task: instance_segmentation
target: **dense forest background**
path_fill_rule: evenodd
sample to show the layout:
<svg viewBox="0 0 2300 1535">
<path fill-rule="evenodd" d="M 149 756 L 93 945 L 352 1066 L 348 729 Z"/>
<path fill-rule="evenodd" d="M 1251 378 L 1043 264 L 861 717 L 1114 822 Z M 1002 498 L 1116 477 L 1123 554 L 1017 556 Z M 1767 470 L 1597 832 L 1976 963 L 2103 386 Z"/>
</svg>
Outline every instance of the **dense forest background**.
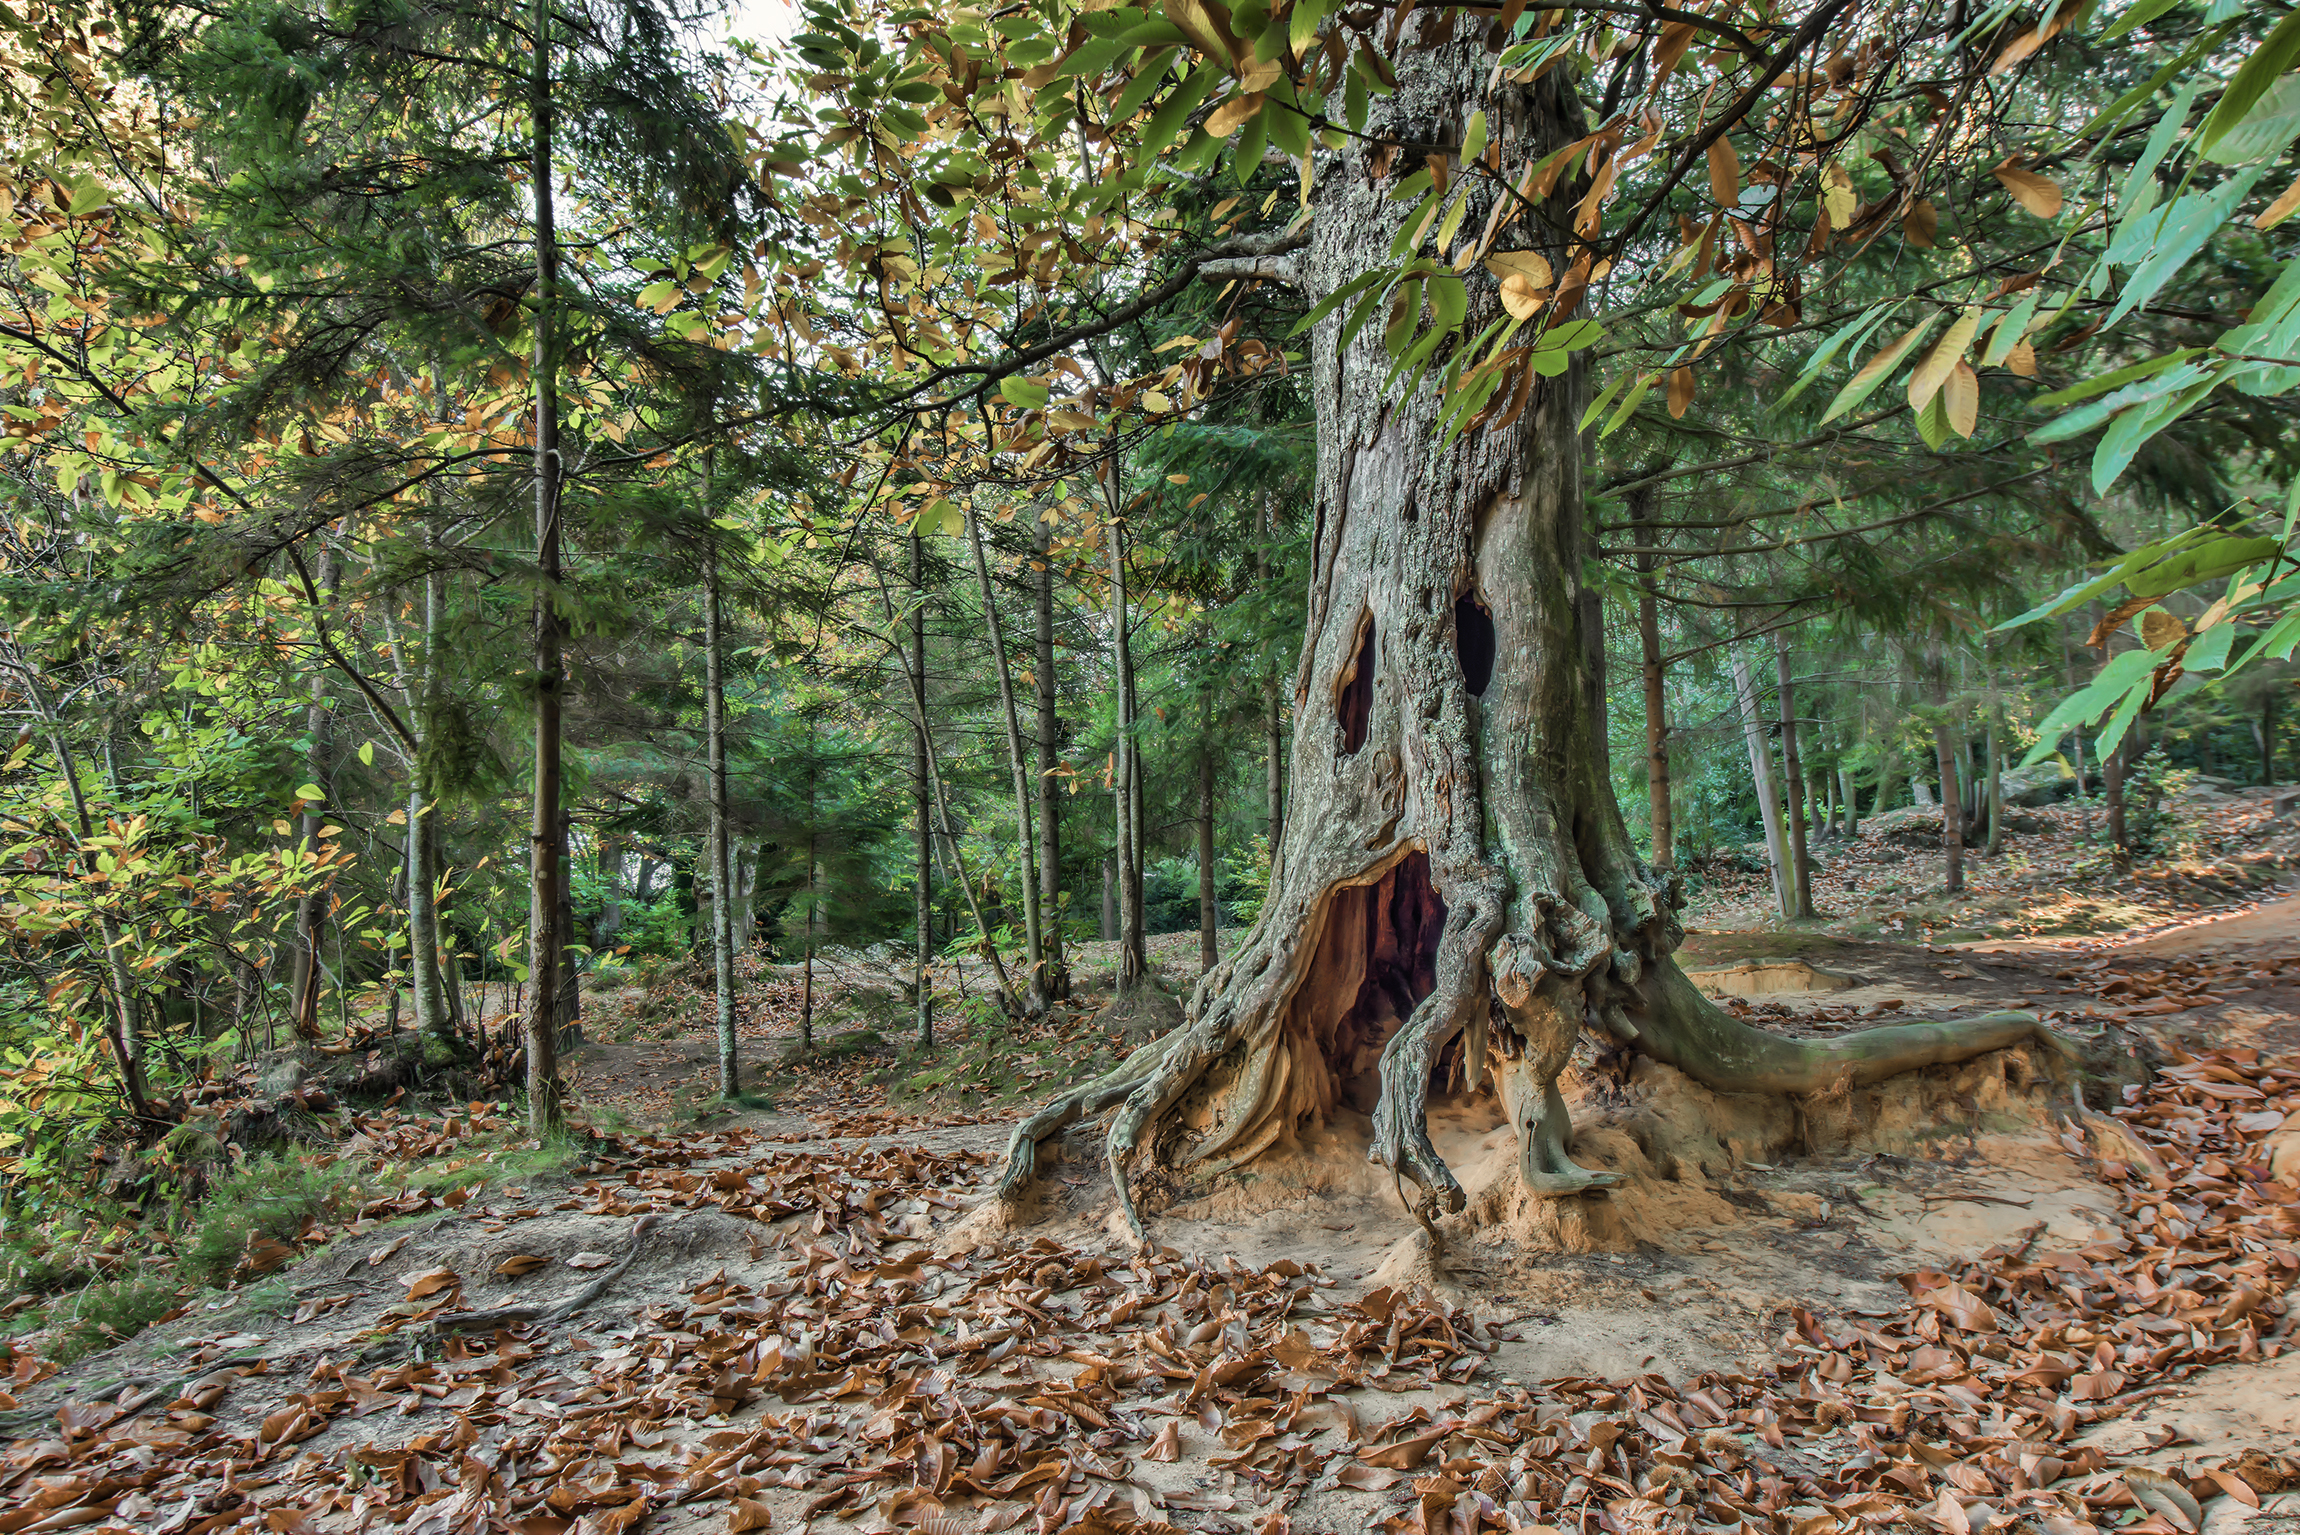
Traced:
<svg viewBox="0 0 2300 1535">
<path fill-rule="evenodd" d="M 0 332 L 0 702 L 18 724 L 0 779 L 0 1041 L 11 1078 L 0 1121 L 13 1179 L 75 1167 L 79 1126 L 121 1112 L 164 1127 L 218 1064 L 381 1028 L 534 1080 L 537 995 L 567 1039 L 589 997 L 717 948 L 726 1091 L 737 1092 L 732 967 L 841 947 L 991 957 L 1015 1013 L 1062 994 L 1065 945 L 1251 924 L 1283 822 L 1314 525 L 1315 420 L 1300 327 L 1316 306 L 1282 251 L 1318 150 L 1188 78 L 1155 16 L 1122 37 L 1059 12 L 851 14 L 815 0 L 789 46 L 720 41 L 711 16 L 609 0 L 558 9 L 26 6 L 7 20 Z M 1807 863 L 1866 819 L 1917 807 L 1978 859 L 1998 852 L 2006 803 L 2082 797 L 2105 811 L 2080 882 L 2150 857 L 2173 774 L 2269 785 L 2300 775 L 2292 712 L 2286 255 L 2293 18 L 2275 7 L 2141 3 L 2108 22 L 1923 10 L 1893 24 L 1969 101 L 1846 43 L 1820 64 L 1852 147 L 1773 155 L 1777 113 L 1637 163 L 1610 129 L 1576 147 L 1589 209 L 1651 197 L 1612 276 L 1582 274 L 1589 314 L 1510 366 L 1583 385 L 1586 645 L 1600 673 L 1610 782 L 1645 859 L 1690 883 L 1762 866 L 1786 923 L 1814 916 Z M 1683 37 L 1556 32 L 1513 4 L 1503 62 L 1548 68 L 1568 35 L 1591 118 L 1671 134 Z M 1364 24 L 1328 7 L 1246 5 L 1302 56 Z M 1406 270 L 1383 322 L 1422 377 L 1421 276 Z M 1047 106 L 1110 70 L 1103 121 Z M 1378 65 L 1338 69 L 1330 138 Z"/>
</svg>

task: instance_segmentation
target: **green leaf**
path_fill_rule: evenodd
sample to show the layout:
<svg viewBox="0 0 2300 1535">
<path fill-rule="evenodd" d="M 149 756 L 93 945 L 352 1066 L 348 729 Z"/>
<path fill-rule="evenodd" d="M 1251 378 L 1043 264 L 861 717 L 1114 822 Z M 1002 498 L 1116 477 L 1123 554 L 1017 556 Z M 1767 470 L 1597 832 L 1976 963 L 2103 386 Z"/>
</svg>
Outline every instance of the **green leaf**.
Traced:
<svg viewBox="0 0 2300 1535">
<path fill-rule="evenodd" d="M 1135 156 L 1144 163 L 1157 157 L 1180 132 L 1191 113 L 1223 77 L 1224 69 L 1209 61 L 1199 64 L 1186 79 L 1155 112 L 1145 127 Z"/>
<path fill-rule="evenodd" d="M 2120 37 L 2160 16 L 2182 2 L 2182 0 L 2140 0 L 2129 7 L 2100 35 L 2104 41 Z"/>
<path fill-rule="evenodd" d="M 2133 110 L 2154 97 L 2158 91 L 2191 68 L 2221 43 L 2235 28 L 2231 20 L 2212 28 L 2199 36 L 2180 56 L 2163 66 L 2146 81 L 2128 91 L 2092 119 L 2072 137 L 2074 142 L 2108 133 Z M 2104 137 L 2093 153 L 2105 147 L 2108 140 Z"/>
<path fill-rule="evenodd" d="M 1576 434 L 1585 433 L 1622 392 L 1636 375 L 1625 371 L 1616 377 L 1585 411 L 1576 426 Z"/>
<path fill-rule="evenodd" d="M 2156 169 L 2170 150 L 2184 124 L 2194 98 L 2204 82 L 2196 80 L 2183 87 L 2158 121 L 2122 185 L 2117 201 L 2119 211 L 2138 206 L 2140 197 L 2154 195 Z"/>
<path fill-rule="evenodd" d="M 2217 145 L 2240 125 L 2281 76 L 2300 62 L 2300 10 L 2287 13 L 2279 24 L 2246 57 L 2201 128 L 2197 142 L 2198 153 L 2211 157 Z"/>
<path fill-rule="evenodd" d="M 1991 339 L 1981 359 L 1983 366 L 1999 366 L 2024 336 L 2042 297 L 2041 289 L 2032 291 L 1999 320 L 1991 334 Z"/>
<path fill-rule="evenodd" d="M 1951 435 L 1951 427 L 1946 414 L 1946 391 L 1936 390 L 1917 414 L 1916 425 L 1920 436 L 1930 450 L 1938 451 Z"/>
<path fill-rule="evenodd" d="M 2078 402 L 2120 388 L 2129 383 L 2148 378 L 2208 350 L 2201 347 L 2187 347 L 2142 361 L 2034 398 L 2030 403 L 2037 408 L 2053 408 Z"/>
<path fill-rule="evenodd" d="M 374 761 L 374 746 L 372 742 L 363 742 L 358 749 L 358 758 L 364 766 L 372 766 Z"/>
<path fill-rule="evenodd" d="M 1995 626 L 1989 633 L 1999 633 L 2058 614 L 2095 597 L 2121 582 L 2128 574 L 2148 562 L 2192 543 L 2205 532 L 2201 529 L 2190 529 L 2170 539 L 2146 545 L 2129 553 L 2114 566 L 2101 574 L 2076 582 L 2051 599 L 2014 618 Z"/>
<path fill-rule="evenodd" d="M 2125 580 L 2126 589 L 2136 598 L 2159 598 L 2185 587 L 2223 578 L 2249 566 L 2274 557 L 2282 545 L 2274 538 L 2221 537 L 2188 549 L 2132 575 Z"/>
<path fill-rule="evenodd" d="M 1639 376 L 1636 382 L 1600 432 L 1601 439 L 1609 436 L 1620 428 L 1634 413 L 1650 389 L 1658 374 L 1649 372 Z"/>
<path fill-rule="evenodd" d="M 1929 333 L 1939 317 L 1938 313 L 1928 316 L 1894 342 L 1871 358 L 1839 392 L 1822 419 L 1824 425 L 1848 413 L 1862 403 L 1884 379 Z"/>
<path fill-rule="evenodd" d="M 1167 48 L 1145 59 L 1138 67 L 1133 77 L 1121 93 L 1111 110 L 1110 121 L 1117 124 L 1129 121 L 1164 82 L 1178 49 Z"/>
<path fill-rule="evenodd" d="M 2276 81 L 2255 105 L 2249 114 L 2214 145 L 2205 157 L 2223 165 L 2238 165 L 2275 155 L 2300 135 L 2300 74 L 2288 74 Z"/>
<path fill-rule="evenodd" d="M 316 803 L 324 803 L 327 798 L 325 790 L 315 784 L 307 783 L 298 786 L 295 792 L 297 798 Z"/>
<path fill-rule="evenodd" d="M 111 197 L 108 190 L 92 178 L 79 180 L 75 185 L 67 209 L 71 216 L 85 216 L 96 212 L 110 205 Z"/>
<path fill-rule="evenodd" d="M 1477 160 L 1483 152 L 1487 141 L 1487 124 L 1485 111 L 1481 110 L 1473 114 L 1465 131 L 1464 139 L 1460 152 L 1460 160 L 1465 166 Z"/>
<path fill-rule="evenodd" d="M 2131 276 L 2105 324 L 2110 325 L 2149 300 L 2227 222 L 2241 200 L 2267 168 L 2262 164 L 2246 168 L 2207 193 L 2182 197 L 2172 204 L 2148 239 L 2148 254 Z"/>
<path fill-rule="evenodd" d="M 1044 408 L 1050 393 L 1048 386 L 1017 375 L 1009 375 L 999 381 L 999 392 L 1007 402 L 1025 410 Z"/>
<path fill-rule="evenodd" d="M 1878 304 L 1856 316 L 1828 338 L 1808 360 L 1796 381 L 1774 406 L 1777 410 L 1791 403 L 1818 379 L 1822 371 L 1849 342 L 1855 352 L 1892 311 L 1893 305 Z"/>
</svg>

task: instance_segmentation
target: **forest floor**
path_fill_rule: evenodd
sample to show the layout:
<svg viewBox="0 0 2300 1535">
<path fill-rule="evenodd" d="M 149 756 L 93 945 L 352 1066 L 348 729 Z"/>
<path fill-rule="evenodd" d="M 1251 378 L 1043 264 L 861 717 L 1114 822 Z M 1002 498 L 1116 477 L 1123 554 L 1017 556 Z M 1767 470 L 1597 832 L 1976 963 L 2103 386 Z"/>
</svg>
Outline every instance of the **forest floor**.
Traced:
<svg viewBox="0 0 2300 1535">
<path fill-rule="evenodd" d="M 1710 905 L 1685 952 L 1730 1009 L 1794 1033 L 2019 1005 L 2129 1064 L 2086 1124 L 2023 1051 L 1922 1075 L 1850 1103 L 1718 1100 L 1662 1068 L 1585 1056 L 1573 1076 L 1577 1158 L 1625 1174 L 1610 1198 L 1513 1200 L 1506 1129 L 1477 1094 L 1437 1098 L 1432 1126 L 1473 1203 L 1433 1255 L 1347 1115 L 1253 1176 L 1147 1193 L 1155 1250 L 1133 1254 L 1090 1135 L 1052 1146 L 1045 1195 L 1013 1225 L 972 1211 L 1025 1103 L 1119 1053 L 1157 1021 L 1091 992 L 1027 1030 L 948 1007 L 935 1051 L 900 1045 L 909 1020 L 882 994 L 825 978 L 816 1055 L 784 1064 L 797 1028 L 795 984 L 772 970 L 750 974 L 743 1042 L 761 1097 L 715 1103 L 715 1049 L 693 977 L 592 1001 L 589 1044 L 569 1063 L 580 1116 L 596 1133 L 561 1158 L 473 1181 L 418 1182 L 296 1236 L 300 1262 L 193 1298 L 174 1319 L 59 1370 L 32 1334 L 15 1341 L 0 1477 L 0 1531 L 610 1534 L 714 1530 L 1233 1531 L 1727 1530 L 1846 1535 L 1862 1529 L 2062 1535 L 2287 1535 L 2300 1525 L 2300 1363 L 2292 1289 L 2300 1263 L 2300 900 L 2253 880 L 2209 914 L 2160 902 L 2124 933 L 2000 932 L 1950 907 L 1927 945 L 1828 928 L 1726 927 Z M 370 1169 L 468 1165 L 517 1134 L 490 1104 L 348 1114 L 332 1156 Z M 575 1300 L 609 1282 L 570 1316 L 459 1324 L 466 1309 Z M 1156 970 L 1173 993 L 1196 978 L 1196 934 L 1160 940 Z M 2237 850 L 2198 856 L 2204 874 L 2269 842 L 2229 815 Z M 2075 895 L 2044 883 L 2039 909 Z"/>
</svg>

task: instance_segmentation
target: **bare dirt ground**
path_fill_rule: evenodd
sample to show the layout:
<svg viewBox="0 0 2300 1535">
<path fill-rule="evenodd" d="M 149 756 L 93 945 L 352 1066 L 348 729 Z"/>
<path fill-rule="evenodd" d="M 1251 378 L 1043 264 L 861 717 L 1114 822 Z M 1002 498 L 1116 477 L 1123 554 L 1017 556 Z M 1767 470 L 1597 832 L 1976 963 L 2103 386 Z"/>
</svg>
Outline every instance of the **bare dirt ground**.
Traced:
<svg viewBox="0 0 2300 1535">
<path fill-rule="evenodd" d="M 2300 1083 L 2290 1052 L 2300 990 L 2300 899 L 2284 898 L 2130 940 L 2086 936 L 1917 945 L 1773 931 L 1697 934 L 1688 964 L 1805 963 L 1853 981 L 1836 989 L 1726 999 L 1760 1023 L 1805 1032 L 2014 1005 L 2041 1009 L 2079 1040 L 2128 1053 L 2133 1081 L 2082 1124 L 2042 1063 L 2018 1051 L 1829 1103 L 1722 1099 L 1650 1064 L 1586 1055 L 1572 1080 L 1578 1159 L 1625 1175 L 1605 1199 L 1527 1200 L 1491 1100 L 1471 1094 L 1434 1105 L 1434 1133 L 1472 1198 L 1435 1254 L 1347 1116 L 1238 1179 L 1144 1192 L 1156 1250 L 1132 1252 L 1091 1134 L 1064 1143 L 1036 1210 L 1014 1223 L 975 1210 L 1015 1106 L 987 1094 L 886 1105 L 909 1067 L 883 1040 L 766 1078 L 773 1105 L 702 1112 L 715 1058 L 706 1034 L 596 1041 L 570 1067 L 599 1142 L 570 1170 L 344 1231 L 270 1290 L 240 1289 L 57 1375 L 18 1362 L 14 1443 L 0 1460 L 0 1534 L 73 1527 L 186 1535 L 214 1532 L 776 1530 L 1308 1530 L 1730 1529 L 1837 1535 L 1874 1525 L 2175 1535 L 2281 1516 L 2300 1469 L 2300 1365 L 2289 1350 L 2300 1214 Z M 459 1313 L 571 1301 L 604 1278 L 605 1289 L 576 1312 L 465 1328 Z M 1047 1025 L 1051 1056 L 1102 1041 L 1092 998 Z M 745 1048 L 781 1049 L 788 1018 L 762 996 Z M 1165 972 L 1178 989 L 1195 969 L 1195 935 L 1179 935 Z M 389 1125 L 364 1133 L 375 1156 L 409 1143 Z"/>
</svg>

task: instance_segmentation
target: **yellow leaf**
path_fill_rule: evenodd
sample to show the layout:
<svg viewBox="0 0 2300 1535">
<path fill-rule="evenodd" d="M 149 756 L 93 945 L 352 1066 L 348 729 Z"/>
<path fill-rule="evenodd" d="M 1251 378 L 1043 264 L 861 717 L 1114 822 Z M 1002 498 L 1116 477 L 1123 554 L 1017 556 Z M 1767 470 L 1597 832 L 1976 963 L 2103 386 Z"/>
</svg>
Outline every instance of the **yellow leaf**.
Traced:
<svg viewBox="0 0 2300 1535">
<path fill-rule="evenodd" d="M 1512 272 L 1500 283 L 1500 296 L 1506 312 L 1515 320 L 1529 320 L 1539 313 L 1549 297 L 1549 288 L 1536 286 L 1522 273 Z"/>
<path fill-rule="evenodd" d="M 1673 419 L 1683 417 L 1694 397 L 1695 385 L 1694 375 L 1689 367 L 1679 366 L 1670 373 L 1667 385 L 1667 404 L 1669 413 Z"/>
<path fill-rule="evenodd" d="M 2049 179 L 2009 164 L 1995 167 L 1993 173 L 2017 203 L 2033 215 L 2045 219 L 2056 218 L 2063 207 L 2064 199 L 2061 189 Z"/>
<path fill-rule="evenodd" d="M 1741 169 L 1737 155 L 1727 136 L 1722 135 L 1708 147 L 1708 165 L 1712 195 L 1720 205 L 1729 208 L 1737 206 L 1740 195 Z"/>
<path fill-rule="evenodd" d="M 1967 309 L 1940 339 L 1913 372 L 1908 385 L 1908 398 L 1912 409 L 1921 411 L 1941 388 L 1960 361 L 1979 328 L 1983 312 L 1976 306 Z"/>
<path fill-rule="evenodd" d="M 1840 230 L 1849 227 L 1858 209 L 1858 197 L 1852 185 L 1850 174 L 1841 163 L 1832 163 L 1823 173 L 1823 205 L 1832 227 Z"/>
<path fill-rule="evenodd" d="M 1487 269 L 1497 278 L 1506 282 L 1513 274 L 1522 277 L 1530 288 L 1547 288 L 1552 282 L 1553 270 L 1549 262 L 1538 252 L 1530 250 L 1512 250 L 1493 253 L 1485 262 Z"/>
<path fill-rule="evenodd" d="M 1952 370 L 1943 388 L 1946 417 L 1952 429 L 1962 438 L 1971 439 L 1977 424 L 1978 392 L 1978 376 L 1970 364 L 1960 360 Z"/>
<path fill-rule="evenodd" d="M 1204 122 L 1205 131 L 1213 138 L 1227 138 L 1261 110 L 1265 98 L 1260 92 L 1250 92 L 1232 98 L 1221 105 Z"/>
<path fill-rule="evenodd" d="M 2004 366 L 2017 376 L 2032 378 L 2037 374 L 2035 352 L 2032 344 L 2024 340 L 2015 344 L 2007 354 Z"/>
<path fill-rule="evenodd" d="M 2292 184 L 2255 218 L 2254 227 L 2264 231 L 2275 227 L 2300 209 L 2300 177 L 2296 177 Z"/>
</svg>

